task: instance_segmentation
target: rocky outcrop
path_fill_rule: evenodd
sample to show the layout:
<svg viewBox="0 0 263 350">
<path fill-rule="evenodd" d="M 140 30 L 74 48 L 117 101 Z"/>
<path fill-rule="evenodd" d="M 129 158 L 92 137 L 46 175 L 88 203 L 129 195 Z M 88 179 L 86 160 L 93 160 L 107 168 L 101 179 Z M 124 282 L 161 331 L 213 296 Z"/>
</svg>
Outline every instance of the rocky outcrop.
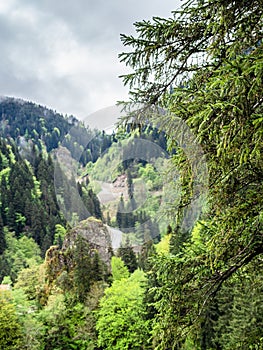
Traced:
<svg viewBox="0 0 263 350">
<path fill-rule="evenodd" d="M 121 188 L 125 188 L 127 185 L 127 175 L 125 174 L 121 174 L 123 175 L 119 175 L 113 182 L 113 187 Z"/>
<path fill-rule="evenodd" d="M 102 261 L 110 268 L 110 264 L 112 253 L 111 235 L 107 227 L 99 220 L 90 216 L 89 218 L 85 220 L 80 222 L 79 224 L 69 231 L 64 240 L 63 246 L 62 247 L 62 251 L 67 251 L 75 247 L 75 243 L 77 239 L 77 237 L 81 235 L 85 239 L 89 245 L 91 251 L 97 251 Z"/>
<path fill-rule="evenodd" d="M 113 252 L 111 241 L 111 235 L 109 229 L 99 220 L 92 217 L 82 221 L 75 227 L 68 232 L 65 238 L 61 249 L 57 246 L 52 246 L 47 250 L 45 260 L 46 277 L 49 287 L 64 271 L 70 275 L 73 273 L 77 263 L 76 260 L 78 238 L 81 237 L 87 244 L 85 251 L 89 251 L 91 266 L 96 260 L 96 254 L 98 253 L 99 258 L 104 264 L 105 268 L 103 274 L 106 275 L 110 273 L 111 269 L 111 259 Z"/>
</svg>

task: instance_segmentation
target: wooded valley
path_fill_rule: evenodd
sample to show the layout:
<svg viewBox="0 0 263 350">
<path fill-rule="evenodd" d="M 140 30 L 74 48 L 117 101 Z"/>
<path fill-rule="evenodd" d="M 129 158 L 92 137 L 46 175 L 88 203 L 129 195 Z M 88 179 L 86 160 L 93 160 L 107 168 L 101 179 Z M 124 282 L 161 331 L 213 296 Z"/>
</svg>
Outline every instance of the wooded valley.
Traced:
<svg viewBox="0 0 263 350">
<path fill-rule="evenodd" d="M 109 134 L 100 130 L 93 130 L 73 116 L 64 116 L 43 106 L 9 97 L 0 100 L 0 349 L 56 350 L 76 349 L 99 350 L 149 349 L 166 350 L 263 350 L 263 230 L 263 182 L 263 127 L 262 90 L 263 68 L 262 35 L 262 0 L 189 0 L 178 10 L 171 13 L 171 18 L 159 18 L 135 23 L 136 35 L 120 35 L 125 51 L 118 56 L 132 72 L 121 77 L 130 90 L 130 100 L 122 102 L 123 114 L 115 130 Z"/>
</svg>

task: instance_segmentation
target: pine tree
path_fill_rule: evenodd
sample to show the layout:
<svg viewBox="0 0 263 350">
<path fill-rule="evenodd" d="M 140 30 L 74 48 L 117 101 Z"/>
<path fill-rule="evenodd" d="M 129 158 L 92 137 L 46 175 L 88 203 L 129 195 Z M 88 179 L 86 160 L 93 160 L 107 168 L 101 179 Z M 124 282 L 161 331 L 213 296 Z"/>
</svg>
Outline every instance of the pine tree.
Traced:
<svg viewBox="0 0 263 350">
<path fill-rule="evenodd" d="M 125 227 L 124 222 L 124 206 L 123 193 L 120 198 L 120 200 L 118 206 L 116 217 L 116 220 L 119 228 L 121 229 Z"/>
<path fill-rule="evenodd" d="M 90 195 L 93 202 L 94 208 L 94 216 L 98 219 L 102 219 L 102 213 L 100 205 L 100 202 L 98 198 L 94 192 L 93 192 L 91 188 L 89 191 L 89 195 Z"/>
<path fill-rule="evenodd" d="M 138 259 L 138 267 L 142 269 L 146 272 L 148 272 L 151 270 L 151 266 L 150 259 L 152 257 L 156 254 L 156 251 L 153 241 L 147 241 L 143 243 L 142 248 L 139 254 Z"/>
<path fill-rule="evenodd" d="M 89 292 L 92 278 L 92 263 L 90 250 L 88 242 L 79 234 L 76 241 L 76 247 L 73 253 L 74 255 L 74 285 L 79 302 L 84 302 L 88 292 Z"/>
<path fill-rule="evenodd" d="M 127 266 L 130 273 L 134 272 L 137 269 L 138 265 L 136 256 L 130 244 L 130 242 L 128 238 L 127 238 L 125 243 L 123 246 L 121 245 L 117 252 L 117 254 L 123 261 L 126 266 Z"/>
<path fill-rule="evenodd" d="M 0 214 L 0 256 L 5 251 L 6 247 L 6 242 L 5 238 L 4 229 L 2 217 Z"/>
<path fill-rule="evenodd" d="M 110 216 L 109 211 L 107 211 L 106 222 L 106 224 L 110 226 L 111 224 L 111 220 Z"/>
<path fill-rule="evenodd" d="M 8 194 L 6 178 L 5 176 L 2 176 L 1 183 L 1 190 L 0 194 L 1 202 L 1 216 L 3 221 L 3 225 L 7 225 L 7 217 L 8 199 Z"/>
<path fill-rule="evenodd" d="M 128 168 L 127 173 L 127 178 L 128 194 L 131 201 L 134 196 L 134 188 L 133 181 L 130 170 Z"/>
<path fill-rule="evenodd" d="M 92 263 L 91 270 L 92 270 L 91 277 L 92 280 L 97 281 L 103 280 L 104 276 L 104 270 L 105 272 L 104 264 L 99 255 L 98 251 L 96 250 L 92 259 Z"/>
</svg>

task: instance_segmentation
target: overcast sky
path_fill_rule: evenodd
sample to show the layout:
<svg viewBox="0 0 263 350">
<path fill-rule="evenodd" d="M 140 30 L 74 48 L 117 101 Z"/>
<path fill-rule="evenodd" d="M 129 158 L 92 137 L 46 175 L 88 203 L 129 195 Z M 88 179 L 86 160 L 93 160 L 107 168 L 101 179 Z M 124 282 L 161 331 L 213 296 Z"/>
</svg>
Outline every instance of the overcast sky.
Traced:
<svg viewBox="0 0 263 350">
<path fill-rule="evenodd" d="M 119 63 L 117 56 L 123 49 L 120 39 L 120 33 L 130 34 L 134 31 L 133 22 L 144 19 L 150 19 L 154 16 L 171 17 L 171 11 L 181 6 L 182 2 L 178 0 L 45 0 L 0 0 L 0 43 L 1 47 L 0 84 L 0 95 L 4 95 L 22 98 L 44 105 L 64 114 L 72 114 L 81 119 L 85 119 L 88 115 L 108 106 L 114 105 L 118 101 L 126 98 L 127 92 L 118 76 L 125 72 L 125 67 Z"/>
</svg>

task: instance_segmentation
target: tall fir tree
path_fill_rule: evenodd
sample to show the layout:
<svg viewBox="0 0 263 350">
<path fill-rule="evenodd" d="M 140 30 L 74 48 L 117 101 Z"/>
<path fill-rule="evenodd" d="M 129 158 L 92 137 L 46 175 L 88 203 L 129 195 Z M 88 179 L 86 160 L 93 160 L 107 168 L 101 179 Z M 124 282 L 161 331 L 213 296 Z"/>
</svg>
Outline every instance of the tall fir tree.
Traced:
<svg viewBox="0 0 263 350">
<path fill-rule="evenodd" d="M 126 266 L 127 266 L 130 273 L 134 272 L 138 267 L 137 259 L 132 247 L 128 238 L 127 238 L 124 244 L 125 245 L 121 245 L 117 252 L 117 254 L 123 261 Z"/>
</svg>

